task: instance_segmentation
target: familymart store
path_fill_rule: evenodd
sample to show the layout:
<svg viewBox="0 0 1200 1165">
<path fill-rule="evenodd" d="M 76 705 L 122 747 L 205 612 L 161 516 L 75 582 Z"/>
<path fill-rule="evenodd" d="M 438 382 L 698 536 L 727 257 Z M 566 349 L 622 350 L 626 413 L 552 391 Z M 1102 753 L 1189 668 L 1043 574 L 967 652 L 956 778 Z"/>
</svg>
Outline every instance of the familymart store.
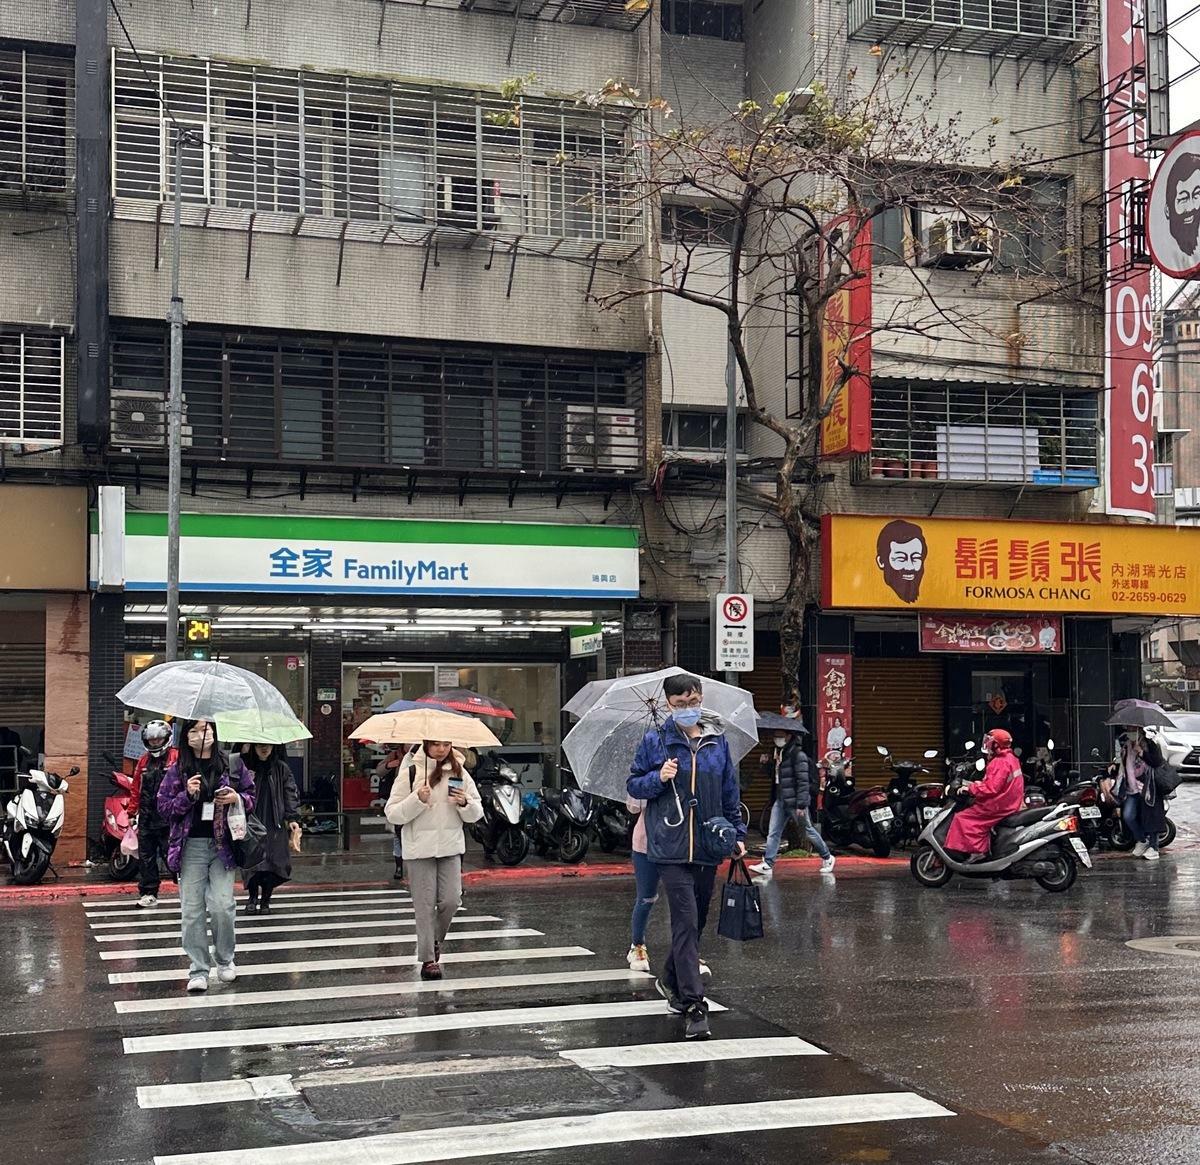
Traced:
<svg viewBox="0 0 1200 1165">
<path fill-rule="evenodd" d="M 222 658 L 263 675 L 284 692 L 314 739 L 293 748 L 292 764 L 308 796 L 337 795 L 347 809 L 365 807 L 380 750 L 348 740 L 355 724 L 394 701 L 465 687 L 508 706 L 513 716 L 489 722 L 502 740 L 501 753 L 531 785 L 556 782 L 562 729 L 561 706 L 585 681 L 606 676 L 604 644 L 620 631 L 624 601 L 638 597 L 639 553 L 636 530 L 617 526 L 234 514 L 183 514 L 181 526 L 181 656 Z M 166 516 L 128 509 L 109 498 L 92 518 L 92 586 L 123 593 L 124 673 L 127 678 L 165 657 Z"/>
</svg>

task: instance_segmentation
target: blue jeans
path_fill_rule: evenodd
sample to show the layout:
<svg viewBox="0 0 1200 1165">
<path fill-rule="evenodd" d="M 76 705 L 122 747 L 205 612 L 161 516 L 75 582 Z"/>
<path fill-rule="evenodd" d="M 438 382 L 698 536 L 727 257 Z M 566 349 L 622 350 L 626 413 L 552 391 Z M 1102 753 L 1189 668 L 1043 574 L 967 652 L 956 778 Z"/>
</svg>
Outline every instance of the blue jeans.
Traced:
<svg viewBox="0 0 1200 1165">
<path fill-rule="evenodd" d="M 649 859 L 646 854 L 633 851 L 632 858 L 635 876 L 635 901 L 632 912 L 631 925 L 631 945 L 637 946 L 644 943 L 649 916 L 657 899 L 660 876 L 659 867 Z"/>
<path fill-rule="evenodd" d="M 777 798 L 772 807 L 767 840 L 763 860 L 768 867 L 773 867 L 780 849 L 786 822 L 786 814 L 783 802 Z M 828 847 L 810 817 L 807 809 L 796 810 L 795 820 L 803 825 L 808 839 L 815 852 L 824 860 L 831 856 Z"/>
<path fill-rule="evenodd" d="M 1151 841 L 1149 834 L 1142 824 L 1140 814 L 1141 794 L 1128 794 L 1122 803 L 1121 811 L 1125 827 L 1137 843 Z M 1157 836 L 1154 840 L 1157 849 Z"/>
<path fill-rule="evenodd" d="M 218 965 L 225 966 L 234 963 L 235 943 L 235 871 L 226 868 L 212 838 L 188 838 L 182 854 L 179 880 L 183 949 L 190 959 L 190 975 L 207 974 L 211 967 L 207 927 L 211 924 L 213 943 Z"/>
</svg>

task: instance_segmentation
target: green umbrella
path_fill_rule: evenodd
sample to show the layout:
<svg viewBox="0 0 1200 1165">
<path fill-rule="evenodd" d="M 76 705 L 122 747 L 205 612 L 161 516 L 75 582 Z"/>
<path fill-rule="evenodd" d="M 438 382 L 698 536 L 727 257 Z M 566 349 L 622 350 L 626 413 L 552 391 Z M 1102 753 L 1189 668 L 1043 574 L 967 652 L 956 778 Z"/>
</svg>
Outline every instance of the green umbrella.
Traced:
<svg viewBox="0 0 1200 1165">
<path fill-rule="evenodd" d="M 217 712 L 215 720 L 219 737 L 223 742 L 277 744 L 284 744 L 311 738 L 312 734 L 300 721 L 289 715 L 255 709 Z"/>
</svg>

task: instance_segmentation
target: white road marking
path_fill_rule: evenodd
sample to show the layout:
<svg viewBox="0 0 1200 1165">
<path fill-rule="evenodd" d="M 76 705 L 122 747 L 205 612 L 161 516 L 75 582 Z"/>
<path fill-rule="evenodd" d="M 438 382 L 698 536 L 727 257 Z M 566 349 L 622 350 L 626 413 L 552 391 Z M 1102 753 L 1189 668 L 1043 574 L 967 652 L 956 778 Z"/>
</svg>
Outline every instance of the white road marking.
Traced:
<svg viewBox="0 0 1200 1165">
<path fill-rule="evenodd" d="M 137 1092 L 138 1106 L 145 1109 L 182 1107 L 186 1106 L 251 1101 L 300 1095 L 289 1074 L 182 1084 L 138 1087 Z"/>
<path fill-rule="evenodd" d="M 408 890 L 390 888 L 363 888 L 351 890 L 305 891 L 279 891 L 272 899 L 272 906 L 279 902 L 309 899 L 343 899 L 353 897 L 408 896 Z M 141 911 L 134 904 L 134 900 L 129 897 L 124 898 L 97 900 L 84 900 L 83 905 L 87 912 L 99 907 L 122 907 Z M 173 894 L 169 900 L 177 901 Z"/>
<path fill-rule="evenodd" d="M 291 922 L 297 919 L 305 920 L 314 919 L 381 917 L 392 917 L 415 914 L 411 905 L 398 905 L 374 910 L 375 903 L 371 903 L 369 908 L 347 910 L 343 909 L 303 910 L 277 914 L 274 910 L 265 917 L 273 922 Z M 116 921 L 90 922 L 90 928 L 94 931 L 128 928 L 148 928 L 179 924 L 180 910 L 176 908 L 168 912 L 155 912 L 158 917 L 144 916 L 139 918 L 126 918 Z M 263 916 L 244 916 L 256 918 L 255 922 L 246 921 L 245 925 L 257 928 Z"/>
<path fill-rule="evenodd" d="M 796 1037 L 767 1037 L 769 1038 L 713 1039 L 698 1043 L 672 1042 L 596 1048 L 585 1048 L 561 1051 L 560 1056 L 585 1069 L 624 1067 L 641 1067 L 738 1059 L 770 1058 L 793 1056 L 825 1056 L 827 1052 Z"/>
<path fill-rule="evenodd" d="M 301 939 L 261 943 L 251 942 L 238 944 L 236 952 L 275 950 L 307 949 L 400 944 L 416 944 L 416 935 L 358 935 L 350 937 L 328 938 L 308 940 Z M 181 947 L 175 946 L 145 949 L 130 948 L 114 951 L 100 951 L 100 958 L 107 961 L 181 957 Z M 528 928 L 460 932 L 447 935 L 446 942 L 474 939 L 533 937 L 544 937 L 541 931 Z"/>
<path fill-rule="evenodd" d="M 586 1116 L 555 1117 L 459 1126 L 265 1148 L 155 1156 L 154 1165 L 348 1165 L 406 1165 L 491 1156 L 513 1160 L 520 1154 L 550 1149 L 559 1150 L 600 1145 L 713 1136 L 744 1136 L 765 1131 L 955 1116 L 953 1112 L 910 1092 L 895 1092 L 791 1099 L 661 1110 L 615 1111 Z"/>
<path fill-rule="evenodd" d="M 400 918 L 393 917 L 375 920 L 329 923 L 301 923 L 275 926 L 251 925 L 239 929 L 242 936 L 289 933 L 300 930 L 306 934 L 320 932 L 378 929 L 396 926 L 415 926 L 415 918 Z M 174 929 L 154 931 L 148 933 L 136 932 L 92 936 L 101 943 L 153 940 L 168 940 L 180 931 L 177 923 Z M 499 916 L 479 915 L 460 915 L 455 918 L 455 924 L 503 922 Z"/>
<path fill-rule="evenodd" d="M 621 982 L 644 982 L 648 976 L 644 971 L 612 970 L 536 973 L 427 981 L 393 981 L 357 985 L 345 983 L 338 986 L 163 998 L 115 1001 L 114 1006 L 118 1014 L 132 1014 L 296 1003 L 305 1004 L 322 1000 L 340 1000 L 400 995 L 445 994 L 464 991 L 485 990 L 501 991 L 518 987 Z"/>
<path fill-rule="evenodd" d="M 337 913 L 347 906 L 357 909 L 395 905 L 411 905 L 411 897 L 405 892 L 398 892 L 395 898 L 383 899 L 373 896 L 368 898 L 352 895 L 348 895 L 328 900 L 310 900 L 289 902 L 276 895 L 271 902 L 271 912 L 310 910 L 320 908 L 323 914 Z M 135 905 L 122 909 L 87 910 L 88 920 L 103 918 L 142 918 L 152 921 L 158 916 L 180 914 L 180 903 L 178 896 L 167 899 L 161 899 L 159 905 L 153 908 L 140 908 Z M 249 899 L 240 893 L 236 898 L 239 911 Z M 345 911 L 352 914 L 356 910 Z"/>
<path fill-rule="evenodd" d="M 429 1032 L 575 1022 L 650 1015 L 666 1017 L 670 1014 L 661 999 L 629 1000 L 607 1003 L 537 1006 L 379 1019 L 257 1028 L 177 1032 L 158 1035 L 127 1037 L 122 1041 L 125 1054 L 203 1049 L 319 1043 L 334 1040 L 377 1039 L 382 1037 L 424 1034 Z M 709 1002 L 709 1011 L 716 1012 L 727 1010 L 718 1004 Z"/>
<path fill-rule="evenodd" d="M 239 981 L 248 977 L 284 975 L 414 966 L 412 953 L 408 955 L 244 964 L 238 963 Z M 498 962 L 581 957 L 594 957 L 594 952 L 585 947 L 518 947 L 468 952 L 442 952 L 442 964 L 455 963 Z M 143 983 L 184 981 L 189 978 L 188 969 L 170 969 L 109 973 L 109 985 L 134 985 Z"/>
</svg>

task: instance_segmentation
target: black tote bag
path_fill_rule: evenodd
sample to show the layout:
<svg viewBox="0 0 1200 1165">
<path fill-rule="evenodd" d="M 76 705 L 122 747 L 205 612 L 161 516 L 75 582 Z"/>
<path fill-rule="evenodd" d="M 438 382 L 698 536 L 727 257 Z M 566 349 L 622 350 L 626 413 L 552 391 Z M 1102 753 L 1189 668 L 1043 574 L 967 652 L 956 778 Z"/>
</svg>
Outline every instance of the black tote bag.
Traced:
<svg viewBox="0 0 1200 1165">
<path fill-rule="evenodd" d="M 262 822 L 252 812 L 246 814 L 246 835 L 242 840 L 231 840 L 232 849 L 237 865 L 244 870 L 253 868 L 261 863 L 266 856 L 266 829 Z"/>
<path fill-rule="evenodd" d="M 744 942 L 762 938 L 764 934 L 763 921 L 759 889 L 753 882 L 743 858 L 731 859 L 726 882 L 721 887 L 721 902 L 719 915 L 718 934 L 728 939 Z"/>
</svg>

